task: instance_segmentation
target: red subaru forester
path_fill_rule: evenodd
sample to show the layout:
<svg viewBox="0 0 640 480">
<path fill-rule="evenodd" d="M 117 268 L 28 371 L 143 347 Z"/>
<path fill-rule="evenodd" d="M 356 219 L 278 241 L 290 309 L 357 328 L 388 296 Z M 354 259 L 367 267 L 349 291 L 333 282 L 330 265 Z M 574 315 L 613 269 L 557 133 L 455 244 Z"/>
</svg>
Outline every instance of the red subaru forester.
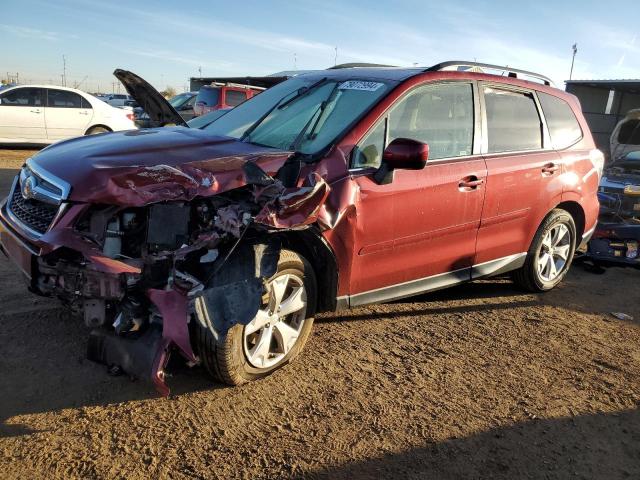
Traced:
<svg viewBox="0 0 640 480">
<path fill-rule="evenodd" d="M 160 117 L 179 126 L 98 135 L 61 142 L 43 150 L 26 162 L 1 210 L 1 249 L 23 270 L 34 293 L 59 297 L 91 327 L 88 357 L 133 375 L 151 378 L 161 393 L 168 394 L 163 371 L 174 349 L 194 364 L 201 363 L 219 380 L 234 385 L 267 375 L 295 358 L 306 343 L 316 313 L 400 298 L 506 272 L 523 288 L 541 292 L 555 287 L 567 273 L 576 247 L 593 233 L 598 214 L 597 190 L 604 159 L 595 146 L 576 98 L 551 86 L 549 79 L 533 73 L 478 64 L 449 62 L 429 68 L 336 68 L 297 76 L 273 87 L 208 124 L 200 118 L 200 128 L 188 128 L 170 106 L 162 105 Z M 115 71 L 134 97 L 146 90 L 148 113 L 162 103 L 148 84 L 129 72 Z M 506 76 L 486 73 L 498 69 Z"/>
</svg>

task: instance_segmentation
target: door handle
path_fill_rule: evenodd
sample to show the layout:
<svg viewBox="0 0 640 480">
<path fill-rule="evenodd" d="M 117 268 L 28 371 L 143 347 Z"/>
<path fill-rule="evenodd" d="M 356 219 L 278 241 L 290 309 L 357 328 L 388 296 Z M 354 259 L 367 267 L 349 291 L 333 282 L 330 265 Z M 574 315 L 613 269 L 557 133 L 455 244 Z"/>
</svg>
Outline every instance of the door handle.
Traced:
<svg viewBox="0 0 640 480">
<path fill-rule="evenodd" d="M 35 109 L 37 110 L 30 110 L 31 113 L 37 113 L 37 114 L 41 113 L 41 110 L 39 109 Z"/>
<path fill-rule="evenodd" d="M 77 113 L 80 113 L 78 114 L 84 115 L 88 115 L 88 112 L 86 111 L 81 111 Z"/>
<path fill-rule="evenodd" d="M 484 183 L 484 179 L 480 179 L 475 176 L 470 176 L 460 180 L 459 185 L 459 189 L 463 191 L 469 191 L 474 190 Z"/>
<path fill-rule="evenodd" d="M 557 165 L 553 163 L 547 163 L 542 169 L 542 173 L 548 175 L 552 175 L 561 168 Z"/>
</svg>

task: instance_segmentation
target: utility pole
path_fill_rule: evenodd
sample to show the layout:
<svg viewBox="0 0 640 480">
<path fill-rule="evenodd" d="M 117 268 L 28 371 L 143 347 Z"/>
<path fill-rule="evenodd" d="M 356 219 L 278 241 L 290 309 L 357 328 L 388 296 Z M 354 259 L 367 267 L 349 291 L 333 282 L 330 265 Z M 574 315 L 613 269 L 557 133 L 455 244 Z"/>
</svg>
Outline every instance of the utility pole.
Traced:
<svg viewBox="0 0 640 480">
<path fill-rule="evenodd" d="M 577 43 L 574 43 L 572 47 L 573 52 L 571 66 L 569 80 L 573 79 L 572 78 L 572 74 L 574 66 L 575 57 L 577 53 Z"/>
<path fill-rule="evenodd" d="M 200 65 L 198 68 L 199 73 L 199 77 L 202 78 L 202 68 Z"/>
<path fill-rule="evenodd" d="M 294 55 L 294 70 L 297 70 L 297 55 L 294 51 L 293 57 Z"/>
<path fill-rule="evenodd" d="M 64 55 L 62 55 L 63 63 L 63 77 L 62 75 L 63 81 L 63 86 L 67 87 L 66 86 L 66 56 Z"/>
<path fill-rule="evenodd" d="M 335 67 L 337 64 L 338 48 L 336 45 L 335 49 L 334 64 Z"/>
</svg>

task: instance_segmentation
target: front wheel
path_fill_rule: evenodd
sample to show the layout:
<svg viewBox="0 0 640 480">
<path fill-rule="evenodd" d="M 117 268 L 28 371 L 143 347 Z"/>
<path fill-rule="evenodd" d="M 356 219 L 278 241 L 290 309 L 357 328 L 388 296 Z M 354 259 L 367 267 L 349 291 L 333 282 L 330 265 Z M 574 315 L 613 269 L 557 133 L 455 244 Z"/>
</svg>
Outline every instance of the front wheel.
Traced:
<svg viewBox="0 0 640 480">
<path fill-rule="evenodd" d="M 568 271 L 571 264 L 576 246 L 576 228 L 572 216 L 566 211 L 559 209 L 554 209 L 544 220 L 537 231 L 527 255 L 524 266 L 514 272 L 512 276 L 516 284 L 530 291 L 537 292 L 542 292 L 550 290 L 560 283 Z"/>
<path fill-rule="evenodd" d="M 195 334 L 197 349 L 205 367 L 215 379 L 230 385 L 237 385 L 266 376 L 293 360 L 303 348 L 311 332 L 317 292 L 317 285 L 314 271 L 306 259 L 293 251 L 281 250 L 276 273 L 269 280 L 261 307 L 252 321 L 246 325 L 236 324 L 223 335 L 198 325 Z"/>
</svg>

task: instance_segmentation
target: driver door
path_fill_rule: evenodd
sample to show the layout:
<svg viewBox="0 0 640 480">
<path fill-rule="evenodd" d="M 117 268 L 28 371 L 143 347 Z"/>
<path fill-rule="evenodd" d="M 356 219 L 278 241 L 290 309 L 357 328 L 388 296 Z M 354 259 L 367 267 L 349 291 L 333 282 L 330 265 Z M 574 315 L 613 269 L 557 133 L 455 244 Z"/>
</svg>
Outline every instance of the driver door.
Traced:
<svg viewBox="0 0 640 480">
<path fill-rule="evenodd" d="M 475 113 L 478 104 L 475 86 L 469 82 L 449 82 L 422 85 L 406 93 L 365 136 L 354 151 L 351 171 L 360 193 L 350 296 L 351 306 L 398 298 L 443 287 L 470 279 L 470 269 L 474 262 L 476 238 L 480 223 L 485 192 L 484 182 L 487 172 L 484 159 L 479 154 L 479 131 Z M 429 144 L 430 150 L 429 160 L 423 170 L 396 170 L 390 184 L 377 184 L 373 175 L 380 165 L 384 149 L 394 138 L 409 138 Z"/>
</svg>

